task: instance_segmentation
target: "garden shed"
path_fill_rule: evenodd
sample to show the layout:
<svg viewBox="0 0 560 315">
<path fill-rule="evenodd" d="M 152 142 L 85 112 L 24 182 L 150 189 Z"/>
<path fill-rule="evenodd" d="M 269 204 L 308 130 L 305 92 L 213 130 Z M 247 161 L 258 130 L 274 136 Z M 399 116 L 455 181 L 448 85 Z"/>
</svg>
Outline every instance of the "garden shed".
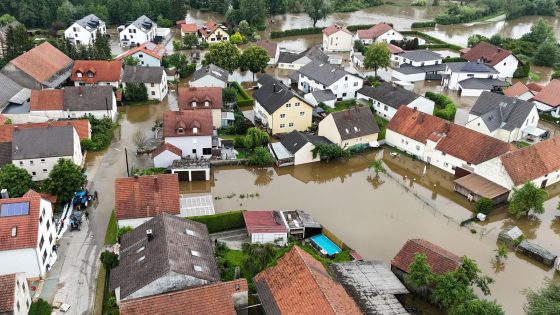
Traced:
<svg viewBox="0 0 560 315">
<path fill-rule="evenodd" d="M 524 236 L 523 235 L 522 231 L 517 226 L 513 226 L 500 232 L 498 236 L 498 241 L 505 244 L 510 247 L 515 247 L 522 241 Z"/>
<path fill-rule="evenodd" d="M 551 267 L 554 265 L 557 255 L 552 253 L 551 252 L 536 244 L 523 240 L 515 250 L 530 257 L 542 263 L 547 266 Z"/>
</svg>

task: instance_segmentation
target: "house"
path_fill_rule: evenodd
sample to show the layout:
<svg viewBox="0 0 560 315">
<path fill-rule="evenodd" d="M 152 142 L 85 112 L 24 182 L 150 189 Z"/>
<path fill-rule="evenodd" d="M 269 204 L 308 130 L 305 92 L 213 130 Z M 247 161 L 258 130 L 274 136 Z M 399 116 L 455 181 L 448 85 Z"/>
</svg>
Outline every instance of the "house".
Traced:
<svg viewBox="0 0 560 315">
<path fill-rule="evenodd" d="M 122 84 L 126 95 L 126 84 L 145 84 L 148 94 L 148 99 L 162 101 L 166 97 L 168 92 L 167 78 L 164 67 L 153 67 L 131 66 L 125 66 L 122 77 Z"/>
<path fill-rule="evenodd" d="M 551 81 L 538 92 L 534 96 L 532 99 L 536 106 L 539 111 L 549 112 L 555 117 L 560 117 L 560 79 L 555 79 Z"/>
<path fill-rule="evenodd" d="M 469 112 L 468 121 L 465 126 L 470 129 L 486 134 L 506 142 L 518 141 L 534 132 L 538 128 L 539 116 L 536 106 L 532 103 L 500 94 L 489 92 L 483 92 Z"/>
<path fill-rule="evenodd" d="M 51 266 L 51 253 L 57 236 L 51 203 L 47 200 L 43 199 L 39 193 L 29 190 L 24 196 L 17 198 L 0 199 L 0 262 L 0 274 L 25 273 L 26 277 L 36 279 L 45 277 L 46 273 Z M 21 305 L 22 309 L 27 305 Z"/>
<path fill-rule="evenodd" d="M 353 34 L 345 27 L 334 24 L 322 30 L 323 38 L 323 50 L 327 52 L 346 52 L 351 50 L 353 46 Z"/>
<path fill-rule="evenodd" d="M 10 28 L 15 28 L 19 25 L 22 24 L 17 21 L 13 21 L 4 25 L 0 26 L 0 58 L 3 58 L 5 50 L 6 50 L 6 36 Z"/>
<path fill-rule="evenodd" d="M 337 99 L 335 94 L 329 89 L 325 90 L 316 90 L 311 92 L 304 95 L 304 97 L 311 105 L 316 106 L 322 103 L 327 106 L 334 108 Z"/>
<path fill-rule="evenodd" d="M 370 107 L 357 107 L 346 110 L 331 113 L 319 123 L 319 128 L 318 135 L 323 136 L 340 147 L 347 148 L 358 145 L 369 145 L 377 141 L 379 131 L 380 131 Z"/>
<path fill-rule="evenodd" d="M 177 69 L 165 69 L 166 77 L 167 81 L 170 82 L 178 82 L 180 78 L 179 71 L 178 73 Z"/>
<path fill-rule="evenodd" d="M 183 154 L 182 150 L 173 145 L 169 143 L 163 143 L 162 145 L 152 151 L 152 158 L 154 161 L 154 166 L 161 168 L 167 168 L 172 165 L 173 161 L 178 160 L 182 158 Z"/>
<path fill-rule="evenodd" d="M 381 41 L 388 43 L 394 40 L 396 41 L 405 39 L 403 35 L 393 29 L 391 25 L 384 23 L 379 23 L 368 29 L 364 30 L 357 30 L 355 37 L 355 39 L 360 41 L 366 45 Z"/>
<path fill-rule="evenodd" d="M 253 278 L 256 289 L 261 299 L 262 306 L 266 314 L 302 315 L 323 314 L 343 314 L 348 315 L 361 313 L 358 306 L 341 285 L 332 279 L 323 265 L 309 254 L 296 245 L 277 260 L 277 264 L 262 271 Z"/>
<path fill-rule="evenodd" d="M 269 148 L 274 157 L 275 157 L 277 166 L 297 165 L 320 161 L 320 156 L 313 157 L 312 151 L 317 144 L 329 144 L 333 143 L 324 137 L 297 131 L 293 131 L 281 137 L 281 141 L 269 144 Z"/>
<path fill-rule="evenodd" d="M 12 107 L 19 107 L 17 108 L 26 107 L 23 105 L 28 105 L 28 101 L 31 94 L 31 90 L 23 87 L 8 77 L 1 73 L 0 74 L 0 86 L 2 87 L 0 90 L 0 112 L 2 112 L 6 109 Z"/>
<path fill-rule="evenodd" d="M 357 93 L 357 98 L 370 102 L 377 115 L 387 120 L 391 120 L 394 115 L 400 106 L 406 106 L 431 115 L 434 110 L 434 102 L 420 95 L 396 85 L 386 82 L 382 82 L 379 86 L 375 87 L 369 86 L 363 86 Z"/>
<path fill-rule="evenodd" d="M 115 179 L 115 213 L 119 228 L 127 226 L 135 228 L 163 212 L 178 216 L 180 215 L 179 192 L 179 183 L 177 174 L 159 174 L 157 175 L 126 177 Z"/>
<path fill-rule="evenodd" d="M 418 66 L 413 66 L 407 63 L 403 63 L 400 67 L 392 69 L 392 77 L 399 81 L 412 83 L 413 82 L 428 80 L 442 81 L 442 76 L 446 68 L 446 64 L 440 63 L 430 65 Z M 397 54 L 394 59 L 399 58 Z"/>
<path fill-rule="evenodd" d="M 309 63 L 313 60 L 318 60 L 322 62 L 327 63 L 329 58 L 318 46 L 314 46 L 302 52 L 295 53 L 297 52 L 280 51 L 278 61 L 278 69 L 294 70 L 298 70 Z M 297 82 L 297 79 L 294 81 Z"/>
<path fill-rule="evenodd" d="M 275 79 L 266 73 L 258 81 L 259 89 L 252 94 L 255 101 L 255 119 L 260 121 L 272 134 L 287 133 L 294 130 L 303 131 L 311 126 L 313 106 L 281 82 Z"/>
<path fill-rule="evenodd" d="M 213 144 L 212 143 L 213 129 L 212 114 L 210 109 L 201 109 L 197 110 L 175 111 L 164 112 L 163 119 L 163 135 L 165 142 L 171 144 L 181 150 L 184 157 L 198 158 L 202 157 L 207 158 L 211 158 Z"/>
<path fill-rule="evenodd" d="M 33 121 L 44 121 L 55 119 L 80 118 L 86 115 L 92 115 L 99 119 L 106 117 L 116 120 L 118 114 L 115 94 L 111 86 L 72 86 L 59 90 L 33 90 L 31 94 L 30 103 L 29 119 Z"/>
<path fill-rule="evenodd" d="M 509 85 L 504 81 L 499 79 L 498 76 L 499 72 L 495 69 L 487 64 L 476 62 L 452 62 L 447 64 L 442 79 L 442 86 L 450 89 L 451 90 L 458 90 L 460 95 L 467 96 L 478 96 L 484 91 L 492 91 L 499 90 L 503 87 Z"/>
<path fill-rule="evenodd" d="M 158 67 L 162 66 L 162 60 L 167 52 L 164 46 L 149 41 L 138 45 L 121 54 L 114 59 L 117 60 L 124 60 L 124 58 L 131 57 L 137 59 L 139 66 Z"/>
<path fill-rule="evenodd" d="M 221 41 L 228 41 L 230 38 L 227 27 L 222 24 L 219 24 L 212 20 L 209 20 L 197 30 L 204 41 L 211 43 Z"/>
<path fill-rule="evenodd" d="M 101 60 L 76 60 L 73 65 L 71 79 L 73 81 L 75 86 L 89 86 L 94 85 L 111 86 L 118 89 L 121 79 L 122 67 L 123 63 L 122 60 L 115 60 L 111 61 Z"/>
<path fill-rule="evenodd" d="M 56 88 L 64 84 L 71 74 L 73 60 L 67 56 L 48 42 L 44 42 L 14 59 L 9 62 L 1 71 L 5 75 L 23 87 L 31 89 Z"/>
<path fill-rule="evenodd" d="M 235 280 L 205 285 L 162 294 L 122 301 L 119 307 L 119 312 L 121 315 L 160 314 L 163 309 L 166 313 L 173 314 L 179 314 L 184 313 L 187 309 L 190 314 L 204 314 L 210 312 L 214 315 L 234 315 L 238 309 L 245 310 L 248 304 L 248 285 L 246 279 L 243 278 Z"/>
<path fill-rule="evenodd" d="M 267 40 L 260 40 L 254 43 L 254 44 L 263 48 L 267 51 L 268 54 L 270 59 L 268 63 L 270 65 L 275 65 L 278 61 L 280 53 L 280 51 L 278 43 L 273 41 Z"/>
<path fill-rule="evenodd" d="M 259 243 L 261 244 L 272 243 L 279 246 L 285 246 L 288 241 L 288 231 L 281 218 L 281 215 L 279 211 L 243 211 L 243 216 L 251 244 Z"/>
<path fill-rule="evenodd" d="M 213 64 L 208 65 L 204 66 L 194 72 L 189 83 L 189 87 L 216 87 L 223 88 L 227 87 L 228 77 L 229 79 L 229 73 L 225 70 Z"/>
<path fill-rule="evenodd" d="M 106 35 L 106 27 L 105 22 L 100 19 L 94 14 L 90 14 L 76 21 L 69 27 L 64 31 L 64 35 L 65 39 L 69 40 L 75 45 L 85 45 L 83 46 L 91 45 L 95 42 L 98 31 L 100 35 Z"/>
<path fill-rule="evenodd" d="M 12 141 L 12 163 L 16 166 L 25 169 L 32 177 L 32 181 L 40 181 L 45 180 L 60 158 L 69 160 L 78 166 L 82 166 L 83 158 L 79 137 L 74 127 L 70 125 L 64 126 L 54 126 L 50 125 L 42 128 L 15 128 L 13 132 Z"/>
<path fill-rule="evenodd" d="M 467 61 L 485 63 L 495 68 L 499 72 L 499 76 L 501 79 L 512 78 L 520 63 L 517 57 L 510 51 L 496 46 L 486 42 L 481 42 L 471 48 L 467 48 L 461 51 L 461 57 Z"/>
<path fill-rule="evenodd" d="M 91 128 L 89 120 L 85 119 L 74 119 L 68 120 L 53 121 L 38 123 L 32 123 L 0 125 L 0 143 L 5 142 L 12 142 L 13 138 L 14 130 L 18 129 L 18 130 L 38 128 L 46 128 L 49 126 L 72 126 L 76 131 L 80 140 L 89 139 L 91 136 Z"/>
<path fill-rule="evenodd" d="M 305 93 L 312 92 L 316 90 L 325 90 L 329 89 L 337 96 L 337 100 L 346 100 L 356 98 L 356 92 L 363 86 L 363 79 L 340 68 L 320 61 L 314 60 L 298 70 L 299 75 L 298 80 L 298 88 Z"/>
<path fill-rule="evenodd" d="M 198 286 L 220 282 L 220 275 L 218 270 L 210 237 L 206 225 L 179 217 L 164 212 L 120 237 L 119 265 L 111 270 L 109 287 L 110 291 L 114 291 L 117 303 L 138 298 L 156 295 Z"/>
<path fill-rule="evenodd" d="M 178 106 L 180 110 L 184 110 L 211 109 L 212 117 L 213 127 L 217 129 L 221 128 L 222 124 L 222 119 L 221 115 L 223 107 L 222 93 L 222 89 L 218 87 L 178 87 Z"/>
<path fill-rule="evenodd" d="M 433 51 L 427 50 L 415 50 L 403 52 L 395 56 L 394 59 L 400 65 L 407 64 L 416 67 L 441 64 L 443 61 L 443 57 L 438 53 Z"/>
<path fill-rule="evenodd" d="M 521 82 L 517 82 L 503 91 L 504 95 L 511 97 L 515 97 L 522 100 L 528 101 L 533 98 L 536 94 L 542 90 L 543 86 L 535 83 L 531 83 L 526 85 Z"/>
<path fill-rule="evenodd" d="M 480 164 L 493 159 L 508 152 L 516 150 L 514 146 L 508 143 L 470 129 L 424 113 L 402 105 L 387 125 L 386 136 L 386 143 L 425 162 L 450 173 L 455 173 L 460 169 L 470 172 L 474 172 Z"/>
<path fill-rule="evenodd" d="M 187 35 L 195 35 L 198 39 L 198 25 L 195 23 L 182 23 L 180 26 L 181 34 L 181 38 L 183 38 Z"/>
<path fill-rule="evenodd" d="M 152 20 L 146 16 L 142 15 L 134 21 L 128 22 L 124 25 L 118 27 L 120 44 L 122 46 L 136 46 L 137 44 L 144 43 L 150 41 L 154 41 L 156 36 L 157 24 Z"/>
<path fill-rule="evenodd" d="M 16 273 L 6 274 L 0 275 L 0 314 L 23 315 L 27 315 L 29 311 L 32 302 L 30 294 L 30 289 L 27 282 L 25 272 L 18 272 Z"/>
</svg>

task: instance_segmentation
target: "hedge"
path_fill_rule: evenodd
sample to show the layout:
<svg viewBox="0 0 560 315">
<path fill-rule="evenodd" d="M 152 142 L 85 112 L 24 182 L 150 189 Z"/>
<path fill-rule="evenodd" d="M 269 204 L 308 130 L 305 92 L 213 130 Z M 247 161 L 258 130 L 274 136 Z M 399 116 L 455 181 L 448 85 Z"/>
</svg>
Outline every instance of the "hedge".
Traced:
<svg viewBox="0 0 560 315">
<path fill-rule="evenodd" d="M 449 49 L 459 51 L 464 48 L 462 46 L 456 45 L 448 43 L 444 41 L 422 32 L 414 30 L 409 31 L 401 31 L 400 33 L 404 35 L 412 35 L 421 38 L 425 39 L 430 44 L 420 45 L 418 49 L 427 49 L 425 48 L 434 49 Z"/>
<path fill-rule="evenodd" d="M 435 93 L 431 92 L 426 92 L 425 97 L 435 102 L 434 116 L 442 118 L 450 121 L 454 121 L 455 114 L 457 109 L 455 104 L 453 102 L 449 97 L 442 94 Z"/>
<path fill-rule="evenodd" d="M 236 94 L 237 101 L 237 105 L 241 107 L 244 106 L 251 106 L 255 103 L 253 99 L 238 82 L 233 82 L 231 86 L 237 90 L 237 96 Z"/>
<path fill-rule="evenodd" d="M 462 62 L 466 60 L 461 57 L 447 57 L 443 59 L 442 62 L 445 63 L 458 62 Z"/>
<path fill-rule="evenodd" d="M 426 21 L 422 22 L 413 22 L 411 25 L 411 29 L 418 28 L 434 27 L 436 26 L 436 22 L 434 21 Z"/>
<path fill-rule="evenodd" d="M 206 225 L 209 233 L 215 233 L 223 231 L 245 227 L 242 209 L 237 211 L 234 211 L 204 216 L 200 216 L 188 217 L 187 219 L 201 223 Z"/>
<path fill-rule="evenodd" d="M 309 28 L 292 29 L 281 31 L 275 31 L 271 32 L 271 37 L 272 39 L 276 38 L 292 36 L 303 35 L 320 34 L 324 28 L 318 27 L 311 27 Z M 358 25 L 351 25 L 347 26 L 347 29 L 352 32 L 354 32 L 359 29 L 368 29 L 374 26 L 376 24 L 362 24 Z M 387 23 L 388 25 L 393 26 L 391 23 Z"/>
</svg>

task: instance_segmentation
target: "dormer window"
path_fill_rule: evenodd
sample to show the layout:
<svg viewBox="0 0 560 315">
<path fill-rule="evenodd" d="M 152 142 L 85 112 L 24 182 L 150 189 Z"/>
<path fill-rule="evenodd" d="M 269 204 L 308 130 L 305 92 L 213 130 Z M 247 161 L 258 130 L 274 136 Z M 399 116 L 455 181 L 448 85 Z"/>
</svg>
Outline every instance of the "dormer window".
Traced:
<svg viewBox="0 0 560 315">
<path fill-rule="evenodd" d="M 197 127 L 193 127 L 192 130 L 193 134 L 197 134 L 198 132 L 198 128 Z"/>
<path fill-rule="evenodd" d="M 94 75 L 93 72 L 89 71 L 88 70 L 87 75 L 89 78 L 93 78 Z"/>
<path fill-rule="evenodd" d="M 177 129 L 177 133 L 182 134 L 184 133 L 184 128 L 180 127 L 178 128 Z"/>
<path fill-rule="evenodd" d="M 207 107 L 211 104 L 210 103 L 209 101 L 205 101 L 204 104 L 205 107 Z"/>
<path fill-rule="evenodd" d="M 17 235 L 17 226 L 13 226 L 11 230 L 11 237 L 16 237 Z"/>
<path fill-rule="evenodd" d="M 82 73 L 78 71 L 77 73 L 76 71 L 76 75 L 78 78 L 82 78 L 83 76 L 83 74 Z"/>
<path fill-rule="evenodd" d="M 192 101 L 191 103 L 192 107 L 196 107 L 197 103 L 196 105 L 196 101 Z"/>
</svg>

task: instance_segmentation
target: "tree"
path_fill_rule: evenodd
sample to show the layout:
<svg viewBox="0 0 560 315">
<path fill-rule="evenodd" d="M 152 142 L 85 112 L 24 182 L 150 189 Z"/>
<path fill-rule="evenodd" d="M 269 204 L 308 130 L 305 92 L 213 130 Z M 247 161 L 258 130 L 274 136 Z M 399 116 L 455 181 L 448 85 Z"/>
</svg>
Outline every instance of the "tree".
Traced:
<svg viewBox="0 0 560 315">
<path fill-rule="evenodd" d="M 523 40 L 529 41 L 534 43 L 538 45 L 547 41 L 551 41 L 555 42 L 555 38 L 554 31 L 551 25 L 547 21 L 540 17 L 531 27 L 531 31 L 525 34 L 520 38 Z"/>
<path fill-rule="evenodd" d="M 136 146 L 138 151 L 144 151 L 146 148 L 148 144 L 148 139 L 145 134 L 142 130 L 137 130 L 133 136 L 133 141 Z"/>
<path fill-rule="evenodd" d="M 274 259 L 277 251 L 273 244 L 269 243 L 263 244 L 253 244 L 245 243 L 242 245 L 243 261 L 243 266 L 246 271 L 251 275 L 255 275 L 266 268 Z"/>
<path fill-rule="evenodd" d="M 482 299 L 472 299 L 460 304 L 456 305 L 449 310 L 449 315 L 470 315 L 474 314 L 481 315 L 504 315 L 505 313 L 500 305 L 494 301 L 490 301 Z"/>
<path fill-rule="evenodd" d="M 34 186 L 32 179 L 32 177 L 25 169 L 19 168 L 12 164 L 7 164 L 0 168 L 0 188 L 6 188 L 10 197 L 14 198 L 23 196 L 26 192 Z"/>
<path fill-rule="evenodd" d="M 380 159 L 376 159 L 371 162 L 369 166 L 370 169 L 373 169 L 377 178 L 379 175 L 379 173 L 385 173 L 386 171 L 386 170 L 383 165 L 383 161 Z"/>
<path fill-rule="evenodd" d="M 513 188 L 512 196 L 510 200 L 508 209 L 510 213 L 515 215 L 518 219 L 522 215 L 529 215 L 530 211 L 539 214 L 544 213 L 544 202 L 548 195 L 546 191 L 537 187 L 531 182 L 527 182 L 520 188 Z"/>
<path fill-rule="evenodd" d="M 305 14 L 306 12 L 313 22 L 313 27 L 315 27 L 318 21 L 326 18 L 332 11 L 329 0 L 304 0 Z"/>
<path fill-rule="evenodd" d="M 246 20 L 243 20 L 239 22 L 238 27 L 238 31 L 244 36 L 253 36 L 251 35 L 255 32 Z"/>
<path fill-rule="evenodd" d="M 423 287 L 431 285 L 435 279 L 435 275 L 433 273 L 429 264 L 428 264 L 426 255 L 422 253 L 416 253 L 413 258 L 413 260 L 409 266 L 409 271 L 405 278 L 405 283 L 413 288 L 417 289 Z"/>
<path fill-rule="evenodd" d="M 58 196 L 58 200 L 62 202 L 66 202 L 71 200 L 76 192 L 82 189 L 86 181 L 82 168 L 74 163 L 70 160 L 61 158 L 49 173 L 49 177 L 45 180 L 43 189 L 49 193 Z"/>
<path fill-rule="evenodd" d="M 52 306 L 46 301 L 41 298 L 39 298 L 39 299 L 31 303 L 31 304 L 28 315 L 50 315 L 52 311 Z"/>
<path fill-rule="evenodd" d="M 177 21 L 183 19 L 184 19 L 186 11 L 186 5 L 185 0 L 171 0 L 170 2 L 168 14 L 167 15 L 171 21 Z"/>
<path fill-rule="evenodd" d="M 237 47 L 231 43 L 226 41 L 223 41 L 215 44 L 211 44 L 208 51 L 205 55 L 203 62 L 204 65 L 213 64 L 226 70 L 231 72 L 238 68 L 239 64 L 239 51 Z"/>
<path fill-rule="evenodd" d="M 233 44 L 238 45 L 243 43 L 245 39 L 244 38 L 240 33 L 241 32 L 237 32 L 230 36 L 230 42 Z"/>
<path fill-rule="evenodd" d="M 147 101 L 148 99 L 148 94 L 146 86 L 142 83 L 127 83 L 126 86 L 124 93 L 125 97 L 126 100 L 134 102 L 140 102 Z"/>
<path fill-rule="evenodd" d="M 108 270 L 115 268 L 119 263 L 118 255 L 114 253 L 111 251 L 105 250 L 105 251 L 101 253 L 100 260 L 104 267 Z"/>
<path fill-rule="evenodd" d="M 256 72 L 263 72 L 267 66 L 270 58 L 266 49 L 262 47 L 254 45 L 250 45 L 241 55 L 239 61 L 239 66 L 242 71 L 250 70 L 253 74 L 253 82 L 254 80 L 254 76 Z"/>
<path fill-rule="evenodd" d="M 95 40 L 92 47 L 93 51 L 93 59 L 98 60 L 108 60 L 112 59 L 111 52 L 111 50 L 108 39 L 106 36 L 101 34 L 100 31 L 97 31 Z"/>
<path fill-rule="evenodd" d="M 502 259 L 507 259 L 508 255 L 508 248 L 507 246 L 503 244 L 499 244 L 495 250 L 496 254 L 495 256 L 498 262 L 501 262 Z"/>
<path fill-rule="evenodd" d="M 74 6 L 70 1 L 66 0 L 57 8 L 57 14 L 56 16 L 58 21 L 68 24 L 73 20 L 76 15 L 76 10 Z"/>
<path fill-rule="evenodd" d="M 560 55 L 560 50 L 554 42 L 550 41 L 545 41 L 540 44 L 537 48 L 532 60 L 535 65 L 540 66 L 553 67 L 558 60 Z"/>
<path fill-rule="evenodd" d="M 11 23 L 15 21 L 16 21 L 16 19 L 15 17 L 11 15 L 6 13 L 1 16 L 0 17 L 0 26 L 3 26 Z"/>
<path fill-rule="evenodd" d="M 265 146 L 268 143 L 269 139 L 268 133 L 256 127 L 252 127 L 247 130 L 247 135 L 245 136 L 243 141 L 245 148 L 252 149 Z"/>
<path fill-rule="evenodd" d="M 129 226 L 123 226 L 125 227 L 118 228 L 117 233 L 117 239 L 118 239 L 125 234 L 133 230 L 133 228 Z M 142 174 L 145 175 L 154 175 L 152 174 Z M 138 175 L 141 176 L 143 175 Z"/>
<path fill-rule="evenodd" d="M 268 166 L 273 164 L 274 162 L 274 158 L 267 148 L 263 147 L 257 147 L 247 160 L 247 164 L 249 165 L 260 166 Z"/>
<path fill-rule="evenodd" d="M 377 70 L 380 68 L 387 68 L 391 63 L 391 54 L 387 44 L 383 42 L 378 42 L 380 43 L 375 43 L 369 46 L 364 57 L 364 67 L 367 69 L 374 69 L 376 78 L 377 76 Z"/>
<path fill-rule="evenodd" d="M 137 58 L 133 56 L 128 56 L 123 59 L 124 64 L 130 66 L 137 66 L 140 62 L 141 61 Z"/>
<path fill-rule="evenodd" d="M 169 56 L 163 57 L 163 65 L 167 68 L 171 67 L 175 67 L 179 73 L 180 77 L 185 77 L 194 72 L 196 68 L 196 64 L 189 64 L 188 61 L 187 55 L 177 52 Z"/>
<path fill-rule="evenodd" d="M 190 49 L 197 46 L 199 43 L 199 41 L 196 35 L 194 34 L 188 33 L 190 34 L 186 34 L 183 38 L 183 45 L 188 49 Z"/>
<path fill-rule="evenodd" d="M 486 37 L 482 35 L 478 34 L 473 34 L 468 37 L 468 47 L 473 47 L 480 43 L 481 42 L 489 42 L 490 40 Z"/>
<path fill-rule="evenodd" d="M 287 8 L 285 0 L 267 0 L 267 4 L 268 10 L 269 15 L 273 16 L 273 15 L 286 13 Z"/>
<path fill-rule="evenodd" d="M 476 298 L 473 289 L 463 282 L 458 279 L 458 274 L 455 272 L 450 272 L 436 278 L 434 289 L 431 297 L 436 304 L 440 305 L 443 310 L 448 311 L 456 306 Z"/>
<path fill-rule="evenodd" d="M 6 34 L 6 53 L 4 57 L 7 61 L 9 61 L 19 56 L 33 47 L 33 43 L 28 34 L 26 29 L 24 25 L 20 24 L 14 27 L 10 26 Z"/>
<path fill-rule="evenodd" d="M 344 150 L 335 144 L 330 144 L 320 143 L 315 145 L 311 152 L 314 160 L 317 156 L 328 161 L 332 159 L 342 158 L 346 160 L 350 158 L 351 154 L 348 150 Z"/>
<path fill-rule="evenodd" d="M 239 4 L 241 16 L 250 24 L 256 26 L 264 26 L 268 13 L 267 5 L 266 0 L 240 0 Z"/>
<path fill-rule="evenodd" d="M 560 314 L 560 282 L 546 279 L 543 287 L 535 291 L 529 289 L 524 292 L 527 299 L 527 304 L 523 307 L 527 315 L 555 315 Z"/>
<path fill-rule="evenodd" d="M 475 202 L 474 207 L 475 212 L 478 213 L 486 214 L 490 213 L 490 212 L 494 206 L 494 202 L 491 200 L 487 198 L 481 198 Z"/>
<path fill-rule="evenodd" d="M 222 88 L 222 98 L 224 103 L 232 103 L 236 101 L 237 94 L 237 90 L 234 88 L 232 87 Z"/>
</svg>

